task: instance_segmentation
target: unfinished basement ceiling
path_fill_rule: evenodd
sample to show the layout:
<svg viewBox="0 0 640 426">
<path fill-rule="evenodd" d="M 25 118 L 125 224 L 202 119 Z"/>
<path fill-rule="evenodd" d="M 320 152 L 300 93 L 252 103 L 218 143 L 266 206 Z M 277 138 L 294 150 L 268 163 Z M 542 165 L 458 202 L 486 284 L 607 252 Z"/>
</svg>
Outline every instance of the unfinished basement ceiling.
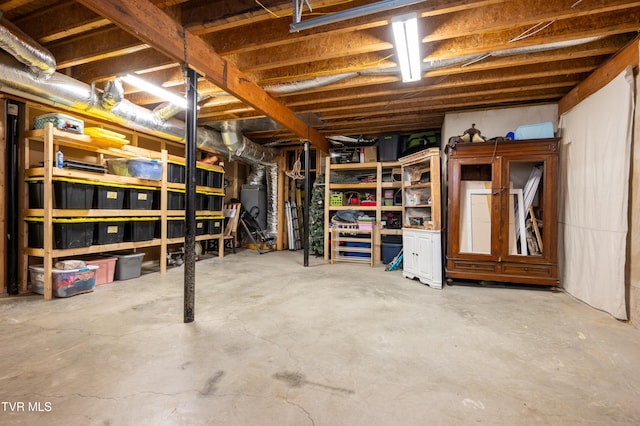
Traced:
<svg viewBox="0 0 640 426">
<path fill-rule="evenodd" d="M 198 81 L 199 96 L 210 96 L 200 104 L 198 124 L 215 128 L 223 121 L 242 120 L 245 136 L 259 144 L 299 139 L 305 127 L 295 129 L 296 119 L 321 136 L 341 135 L 370 137 L 385 133 L 405 133 L 442 126 L 445 112 L 555 102 L 638 35 L 640 24 L 640 0 L 433 0 L 298 32 L 291 32 L 293 1 L 270 0 L 155 0 L 131 0 L 124 2 L 128 9 L 121 19 L 100 10 L 100 1 L 10 1 L 0 2 L 3 17 L 50 51 L 56 60 L 58 72 L 99 88 L 117 75 L 140 72 L 145 79 L 184 95 L 185 89 L 182 61 L 168 53 L 167 44 L 183 42 L 160 17 L 168 18 L 205 43 L 204 56 L 216 54 L 241 73 L 237 82 L 225 87 L 226 67 L 218 80 L 206 75 Z M 403 84 L 396 63 L 390 19 L 408 12 L 418 12 L 422 42 L 423 80 Z M 352 9 L 380 1 L 309 0 L 312 10 L 304 6 L 302 20 Z M 162 100 L 125 85 L 127 100 L 153 110 Z M 282 111 L 263 101 L 267 93 L 285 107 Z M 194 43 L 185 43 L 186 60 L 193 64 Z M 159 9 L 163 15 L 148 14 L 148 6 Z M 245 100 L 227 94 L 239 89 Z M 274 122 L 294 123 L 288 129 Z M 294 119 L 283 117 L 283 112 L 291 112 Z M 256 105 L 267 105 L 263 113 Z"/>
</svg>

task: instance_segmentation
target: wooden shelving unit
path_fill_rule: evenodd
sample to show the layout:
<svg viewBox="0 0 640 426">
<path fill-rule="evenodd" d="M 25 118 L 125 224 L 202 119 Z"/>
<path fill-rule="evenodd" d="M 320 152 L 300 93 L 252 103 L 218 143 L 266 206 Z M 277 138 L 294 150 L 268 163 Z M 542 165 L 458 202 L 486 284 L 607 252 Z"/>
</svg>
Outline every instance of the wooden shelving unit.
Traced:
<svg viewBox="0 0 640 426">
<path fill-rule="evenodd" d="M 408 156 L 403 157 L 399 160 L 402 165 L 403 231 L 403 276 L 410 279 L 417 278 L 421 282 L 433 288 L 442 288 L 441 212 L 440 153 L 439 148 L 430 148 Z"/>
<path fill-rule="evenodd" d="M 133 146 L 125 145 L 120 148 L 106 148 L 92 143 L 91 137 L 81 134 L 75 134 L 56 129 L 48 122 L 43 129 L 26 132 L 25 145 L 24 178 L 41 178 L 43 183 L 43 209 L 24 208 L 22 216 L 42 218 L 44 230 L 42 248 L 27 248 L 28 234 L 27 226 L 23 226 L 22 238 L 23 246 L 21 292 L 27 292 L 27 270 L 30 257 L 41 258 L 44 268 L 44 299 L 52 299 L 52 264 L 59 258 L 112 251 L 133 250 L 155 246 L 160 246 L 160 273 L 166 272 L 167 245 L 184 242 L 184 238 L 167 238 L 167 218 L 171 216 L 184 216 L 184 210 L 167 210 L 167 188 L 186 189 L 185 184 L 167 182 L 167 165 L 169 160 L 185 162 L 183 158 L 169 155 L 165 149 L 155 151 Z M 88 247 L 61 249 L 53 249 L 53 222 L 55 218 L 105 218 L 108 217 L 154 217 L 160 220 L 161 227 L 160 238 L 144 241 L 94 245 Z M 72 179 L 90 184 L 94 183 L 124 185 L 131 185 L 158 190 L 160 197 L 160 207 L 156 210 L 124 209 L 53 209 L 53 180 L 60 177 Z M 160 160 L 163 165 L 161 181 L 97 173 L 54 167 L 54 155 L 60 148 L 70 148 L 83 152 L 97 164 L 101 164 L 105 158 L 132 158 L 141 157 Z M 42 144 L 43 167 L 30 167 L 31 143 Z M 197 235 L 196 240 L 218 239 L 219 256 L 224 256 L 223 230 L 218 234 Z M 198 186 L 197 191 L 223 195 L 223 189 Z M 222 208 L 218 211 L 197 211 L 196 216 L 223 216 Z M 213 165 L 199 164 L 198 167 L 204 168 L 224 173 L 222 168 Z M 26 182 L 23 190 L 25 198 L 28 192 Z M 26 200 L 23 205 L 27 206 Z"/>
<path fill-rule="evenodd" d="M 379 162 L 332 164 L 330 157 L 326 157 L 325 170 L 326 175 L 325 194 L 325 209 L 324 256 L 325 260 L 329 260 L 331 252 L 330 247 L 331 219 L 336 212 L 346 210 L 357 210 L 375 218 L 375 222 L 372 229 L 373 251 L 373 260 L 374 264 L 380 263 L 380 244 L 382 235 L 401 235 L 401 229 L 386 229 L 386 213 L 393 213 L 402 214 L 402 205 L 385 205 L 384 189 L 390 190 L 394 193 L 401 190 L 400 171 L 400 162 Z M 354 205 L 331 205 L 331 193 L 357 192 L 361 194 L 368 193 L 373 195 L 376 203 L 372 206 Z M 356 182 L 346 183 L 332 182 L 332 176 L 339 174 L 358 174 L 358 173 L 370 175 L 373 179 L 368 182 Z M 393 180 L 394 171 L 396 171 L 397 179 Z M 391 176 L 390 180 L 387 176 Z"/>
<path fill-rule="evenodd" d="M 369 263 L 372 267 L 374 264 L 374 260 L 373 231 L 369 231 L 354 229 L 349 227 L 337 226 L 331 227 L 331 263 L 340 262 Z"/>
</svg>

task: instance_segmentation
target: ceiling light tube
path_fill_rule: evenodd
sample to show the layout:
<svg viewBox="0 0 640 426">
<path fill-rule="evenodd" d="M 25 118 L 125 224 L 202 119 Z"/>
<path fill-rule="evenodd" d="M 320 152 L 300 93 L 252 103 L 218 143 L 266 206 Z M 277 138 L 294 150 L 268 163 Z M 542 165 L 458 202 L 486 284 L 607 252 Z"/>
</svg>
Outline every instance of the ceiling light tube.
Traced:
<svg viewBox="0 0 640 426">
<path fill-rule="evenodd" d="M 127 74 L 120 77 L 123 81 L 129 84 L 147 92 L 151 94 L 159 97 L 181 108 L 186 109 L 187 107 L 187 102 L 186 98 L 180 96 L 159 86 L 148 82 L 132 74 Z"/>
<path fill-rule="evenodd" d="M 422 75 L 421 68 L 420 39 L 418 31 L 417 15 L 414 13 L 393 17 L 392 24 L 398 61 L 401 70 L 403 82 L 409 82 L 421 80 Z"/>
</svg>

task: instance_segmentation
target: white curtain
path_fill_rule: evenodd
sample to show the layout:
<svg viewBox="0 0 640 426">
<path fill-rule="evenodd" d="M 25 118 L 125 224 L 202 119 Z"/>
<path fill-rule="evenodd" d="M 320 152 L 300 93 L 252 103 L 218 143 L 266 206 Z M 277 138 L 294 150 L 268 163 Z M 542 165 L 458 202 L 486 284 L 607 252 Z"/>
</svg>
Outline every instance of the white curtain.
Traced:
<svg viewBox="0 0 640 426">
<path fill-rule="evenodd" d="M 562 157 L 560 203 L 560 246 L 561 284 L 568 293 L 594 307 L 603 310 L 620 319 L 627 320 L 625 297 L 625 265 L 627 244 L 629 189 L 629 174 L 634 105 L 633 72 L 629 67 L 610 83 L 563 115 L 560 122 L 562 138 Z"/>
</svg>

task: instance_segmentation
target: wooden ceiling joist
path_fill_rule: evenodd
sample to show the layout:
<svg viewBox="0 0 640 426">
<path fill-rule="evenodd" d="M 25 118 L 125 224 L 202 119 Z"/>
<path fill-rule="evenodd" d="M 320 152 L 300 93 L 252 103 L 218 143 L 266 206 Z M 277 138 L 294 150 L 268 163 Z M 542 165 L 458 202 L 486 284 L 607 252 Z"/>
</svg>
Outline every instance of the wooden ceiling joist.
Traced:
<svg viewBox="0 0 640 426">
<path fill-rule="evenodd" d="M 299 137 L 309 140 L 315 147 L 327 153 L 330 144 L 317 130 L 309 126 L 297 117 L 294 112 L 273 98 L 243 73 L 233 64 L 224 59 L 198 37 L 185 30 L 181 25 L 147 0 L 112 0 L 108 2 L 97 0 L 79 0 L 82 4 L 102 16 L 110 20 L 145 43 L 174 60 L 184 63 L 208 80 L 239 99 L 263 113 L 290 130 Z"/>
</svg>

